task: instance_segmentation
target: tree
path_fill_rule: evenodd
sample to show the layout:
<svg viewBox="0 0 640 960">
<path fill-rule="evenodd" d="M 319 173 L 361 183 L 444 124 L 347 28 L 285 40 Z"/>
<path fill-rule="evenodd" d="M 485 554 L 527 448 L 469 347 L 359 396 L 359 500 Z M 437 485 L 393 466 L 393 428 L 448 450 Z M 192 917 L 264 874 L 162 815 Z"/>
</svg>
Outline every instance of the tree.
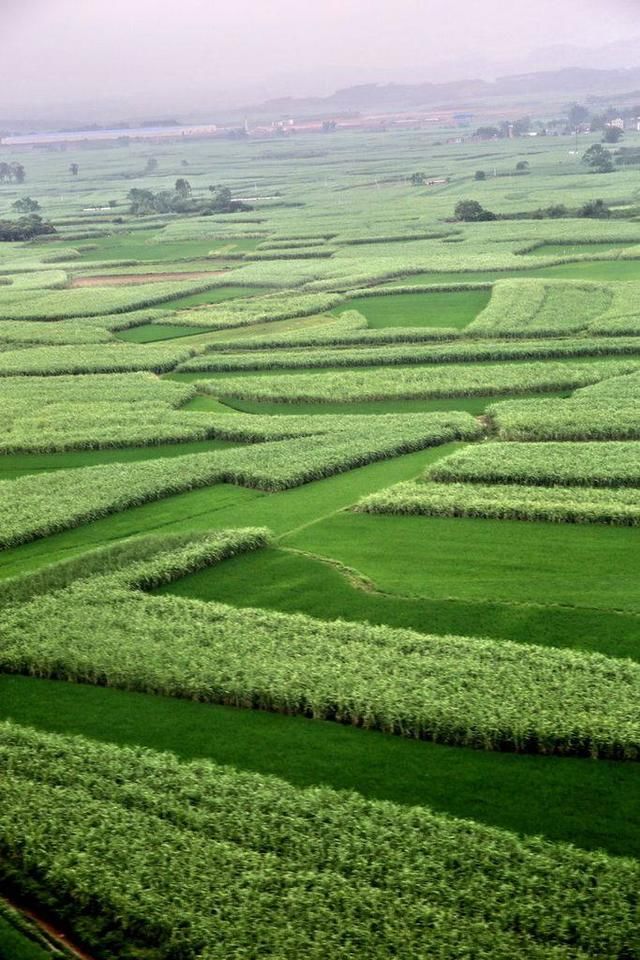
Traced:
<svg viewBox="0 0 640 960">
<path fill-rule="evenodd" d="M 181 161 L 181 165 L 182 167 L 186 167 L 189 166 L 189 162 L 188 160 L 183 158 Z"/>
<path fill-rule="evenodd" d="M 144 173 L 147 174 L 153 173 L 157 169 L 158 165 L 158 160 L 154 157 L 147 157 Z"/>
<path fill-rule="evenodd" d="M 456 206 L 454 211 L 455 219 L 459 221 L 470 222 L 476 222 L 494 220 L 496 219 L 496 215 L 482 207 L 477 201 L 469 200 L 460 200 Z"/>
<path fill-rule="evenodd" d="M 20 184 L 24 182 L 26 177 L 26 172 L 24 167 L 21 163 L 15 162 L 10 165 L 11 177 L 15 182 Z"/>
<path fill-rule="evenodd" d="M 486 180 L 486 172 L 483 170 L 478 170 L 475 172 L 474 179 L 477 181 L 482 181 Z"/>
<path fill-rule="evenodd" d="M 6 182 L 10 180 L 11 176 L 11 170 L 10 165 L 6 162 L 0 160 L 0 182 Z"/>
<path fill-rule="evenodd" d="M 18 212 L 27 214 L 36 212 L 40 210 L 40 203 L 28 196 L 16 200 L 12 205 L 12 208 Z"/>
<path fill-rule="evenodd" d="M 606 219 L 610 217 L 611 211 L 605 202 L 601 199 L 597 199 L 585 203 L 579 211 L 579 216 L 587 218 Z"/>
<path fill-rule="evenodd" d="M 69 169 L 70 173 L 74 176 L 77 176 L 79 172 L 79 164 L 75 162 L 73 162 L 69 165 Z"/>
<path fill-rule="evenodd" d="M 176 179 L 174 188 L 177 195 L 182 199 L 186 199 L 190 197 L 192 192 L 190 182 L 183 177 Z"/>
<path fill-rule="evenodd" d="M 593 144 L 584 154 L 581 161 L 590 168 L 595 173 L 607 173 L 614 170 L 614 166 L 611 152 L 605 148 L 600 144 Z"/>
<path fill-rule="evenodd" d="M 6 242 L 27 241 L 41 235 L 53 234 L 57 232 L 51 223 L 43 220 L 38 214 L 31 214 L 15 220 L 0 221 L 0 242 Z"/>
<path fill-rule="evenodd" d="M 614 126 L 606 126 L 603 137 L 603 143 L 612 144 L 616 144 L 624 137 L 624 132 L 620 127 Z"/>
<path fill-rule="evenodd" d="M 574 101 L 569 107 L 567 116 L 570 127 L 575 130 L 577 128 L 588 121 L 590 116 L 589 110 L 584 106 Z"/>
<path fill-rule="evenodd" d="M 529 170 L 529 162 L 525 160 L 520 160 L 516 165 L 516 172 L 525 172 Z"/>
<path fill-rule="evenodd" d="M 335 120 L 324 120 L 322 123 L 322 132 L 326 133 L 328 132 L 332 132 L 336 130 L 337 124 Z"/>
<path fill-rule="evenodd" d="M 501 129 L 495 126 L 481 126 L 475 131 L 475 136 L 484 139 L 491 139 L 498 138 L 501 134 Z"/>
<path fill-rule="evenodd" d="M 420 186 L 425 184 L 426 180 L 426 174 L 422 172 L 414 172 L 410 177 L 410 183 L 415 186 Z"/>
<path fill-rule="evenodd" d="M 555 219 L 565 217 L 568 215 L 568 211 L 567 207 L 563 204 L 556 204 L 548 206 L 543 212 L 545 216 L 549 218 Z"/>
</svg>

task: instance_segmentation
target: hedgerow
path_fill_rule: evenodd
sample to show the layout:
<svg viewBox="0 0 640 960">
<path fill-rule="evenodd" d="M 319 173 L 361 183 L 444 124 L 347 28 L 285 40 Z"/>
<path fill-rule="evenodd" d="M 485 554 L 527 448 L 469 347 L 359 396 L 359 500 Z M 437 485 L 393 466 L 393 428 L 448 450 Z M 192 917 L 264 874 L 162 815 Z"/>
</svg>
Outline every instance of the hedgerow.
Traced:
<svg viewBox="0 0 640 960">
<path fill-rule="evenodd" d="M 27 475 L 11 481 L 0 482 L 0 546 L 6 547 L 51 534 L 136 505 L 200 487 L 220 483 L 232 483 L 268 491 L 282 490 L 392 456 L 478 434 L 479 426 L 470 416 L 453 412 L 408 418 L 393 417 L 385 424 L 383 418 L 361 418 L 356 429 L 261 444 L 243 449 L 220 450 L 178 457 L 80 468 L 69 471 L 56 471 L 43 475 Z M 361 419 L 372 421 L 365 426 Z"/>
<path fill-rule="evenodd" d="M 199 957 L 205 960 L 235 960 L 252 955 L 293 960 L 303 956 L 419 957 L 542 960 L 632 955 L 638 947 L 638 925 L 634 910 L 639 871 L 634 861 L 528 838 L 419 808 L 410 809 L 323 787 L 302 790 L 276 778 L 235 771 L 206 761 L 182 763 L 173 755 L 50 734 L 6 723 L 0 727 L 1 793 L 0 846 L 16 886 L 43 899 L 74 928 L 86 930 L 90 948 L 111 945 L 114 954 L 139 948 L 152 960 Z"/>
<path fill-rule="evenodd" d="M 618 490 L 578 487 L 542 487 L 512 484 L 506 486 L 486 485 L 475 483 L 439 483 L 407 482 L 371 495 L 358 503 L 355 511 L 378 514 L 398 514 L 443 517 L 478 517 L 498 519 L 583 523 L 598 523 L 634 526 L 640 525 L 640 491 L 635 489 Z"/>
<path fill-rule="evenodd" d="M 395 371 L 388 370 L 326 372 L 323 376 L 301 374 L 230 378 L 198 382 L 198 388 L 221 398 L 277 402 L 351 402 L 395 398 L 410 399 L 511 394 L 568 390 L 637 369 L 638 361 L 605 360 L 590 364 L 547 362 L 520 364 L 445 365 L 444 369 L 430 366 L 425 369 L 405 370 L 400 378 Z"/>
<path fill-rule="evenodd" d="M 110 574 L 77 581 L 67 588 L 4 611 L 0 663 L 4 671 L 108 685 L 190 699 L 299 714 L 382 730 L 389 733 L 484 749 L 564 754 L 634 760 L 640 758 L 640 727 L 634 705 L 640 692 L 640 665 L 598 655 L 475 638 L 431 636 L 366 624 L 319 621 L 307 617 L 149 594 L 145 591 L 220 559 L 220 541 L 189 544 Z M 233 545 L 243 536 L 243 531 L 230 531 Z M 471 686 L 460 682 L 464 675 L 474 677 Z"/>
<path fill-rule="evenodd" d="M 507 443 L 491 442 L 461 450 L 432 466 L 428 472 L 428 478 L 442 482 L 472 482 L 479 483 L 583 486 L 606 487 L 640 486 L 640 442 L 586 442 Z"/>
</svg>

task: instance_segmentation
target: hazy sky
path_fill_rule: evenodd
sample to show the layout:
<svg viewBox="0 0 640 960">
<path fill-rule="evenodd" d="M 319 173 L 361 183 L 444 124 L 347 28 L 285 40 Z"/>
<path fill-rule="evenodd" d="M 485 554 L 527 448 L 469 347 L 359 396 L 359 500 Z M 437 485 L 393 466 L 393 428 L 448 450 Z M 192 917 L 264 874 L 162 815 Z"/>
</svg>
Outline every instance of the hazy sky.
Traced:
<svg viewBox="0 0 640 960">
<path fill-rule="evenodd" d="M 125 0 L 0 0 L 0 72 L 3 94 L 0 110 L 22 105 L 119 100 L 125 95 L 141 97 L 158 108 L 197 94 L 215 106 L 226 101 L 286 94 L 325 94 L 339 84 L 359 80 L 427 80 L 478 75 L 486 59 L 515 66 L 531 49 L 558 44 L 597 46 L 640 34 L 639 0 L 341 0 Z"/>
</svg>

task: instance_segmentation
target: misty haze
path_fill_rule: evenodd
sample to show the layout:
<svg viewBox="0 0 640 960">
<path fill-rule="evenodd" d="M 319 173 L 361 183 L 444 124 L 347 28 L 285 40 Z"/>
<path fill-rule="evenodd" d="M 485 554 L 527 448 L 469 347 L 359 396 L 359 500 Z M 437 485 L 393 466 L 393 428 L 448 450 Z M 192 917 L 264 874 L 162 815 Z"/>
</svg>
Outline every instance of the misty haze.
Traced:
<svg viewBox="0 0 640 960">
<path fill-rule="evenodd" d="M 0 960 L 632 960 L 640 956 L 640 628 L 640 28 L 637 0 L 450 0 L 328 0 L 324 4 L 126 0 L 3 0 L 0 23 Z"/>
</svg>

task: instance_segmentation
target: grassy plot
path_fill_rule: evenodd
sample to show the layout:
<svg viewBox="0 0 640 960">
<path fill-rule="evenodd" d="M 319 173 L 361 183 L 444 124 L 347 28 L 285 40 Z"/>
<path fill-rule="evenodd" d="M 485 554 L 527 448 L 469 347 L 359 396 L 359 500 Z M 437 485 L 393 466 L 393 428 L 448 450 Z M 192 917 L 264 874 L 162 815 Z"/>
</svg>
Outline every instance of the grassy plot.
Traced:
<svg viewBox="0 0 640 960">
<path fill-rule="evenodd" d="M 301 788 L 321 784 L 342 790 L 354 790 L 368 798 L 391 801 L 405 805 L 426 805 L 438 811 L 527 834 L 571 842 L 587 849 L 604 849 L 613 854 L 640 856 L 640 821 L 635 800 L 640 784 L 639 765 L 491 753 L 401 739 L 321 721 L 131 693 L 120 690 L 14 676 L 0 676 L 0 717 L 56 733 L 85 735 L 97 740 L 175 752 L 183 761 L 205 758 L 243 770 L 278 776 Z"/>
<path fill-rule="evenodd" d="M 158 588 L 157 592 L 246 607 L 257 607 L 291 613 L 303 613 L 322 620 L 342 619 L 412 629 L 424 633 L 485 636 L 545 646 L 567 647 L 640 660 L 640 615 L 603 610 L 537 603 L 496 602 L 489 600 L 462 600 L 407 596 L 378 590 L 371 581 L 364 580 L 338 562 L 279 547 L 270 548 L 229 559 L 222 565 L 209 567 Z"/>
<path fill-rule="evenodd" d="M 490 290 L 464 290 L 418 294 L 405 294 L 365 297 L 360 297 L 350 300 L 342 306 L 334 309 L 335 313 L 341 314 L 349 310 L 356 310 L 364 315 L 372 328 L 399 327 L 445 327 L 464 328 L 487 304 L 490 297 Z"/>
<path fill-rule="evenodd" d="M 256 286 L 251 287 L 236 285 L 220 287 L 215 287 L 202 292 L 183 296 L 178 296 L 171 300 L 162 302 L 162 309 L 183 309 L 197 306 L 222 302 L 239 298 L 256 296 L 262 293 L 267 292 L 268 288 Z"/>
<path fill-rule="evenodd" d="M 286 537 L 283 544 L 344 563 L 373 581 L 379 590 L 401 596 L 480 601 L 551 604 L 640 612 L 640 584 L 636 572 L 640 564 L 640 540 L 634 529 L 474 519 L 450 519 L 396 516 L 374 516 L 344 513 Z"/>
<path fill-rule="evenodd" d="M 201 241 L 195 240 L 164 242 L 158 239 L 161 235 L 156 227 L 152 229 L 115 233 L 102 237 L 97 237 L 88 242 L 80 242 L 80 247 L 84 246 L 91 249 L 81 250 L 81 256 L 73 261 L 74 263 L 85 262 L 89 263 L 94 260 L 108 260 L 133 259 L 143 261 L 170 261 L 196 259 L 207 256 L 220 244 L 210 240 Z"/>
<path fill-rule="evenodd" d="M 195 336 L 206 333 L 212 332 L 210 328 L 189 326 L 174 324 L 144 324 L 117 332 L 117 339 L 135 343 L 146 343 L 188 336 Z"/>
<path fill-rule="evenodd" d="M 63 960 L 62 954 L 45 949 L 23 934 L 0 915 L 0 960 L 56 960 Z"/>
</svg>

